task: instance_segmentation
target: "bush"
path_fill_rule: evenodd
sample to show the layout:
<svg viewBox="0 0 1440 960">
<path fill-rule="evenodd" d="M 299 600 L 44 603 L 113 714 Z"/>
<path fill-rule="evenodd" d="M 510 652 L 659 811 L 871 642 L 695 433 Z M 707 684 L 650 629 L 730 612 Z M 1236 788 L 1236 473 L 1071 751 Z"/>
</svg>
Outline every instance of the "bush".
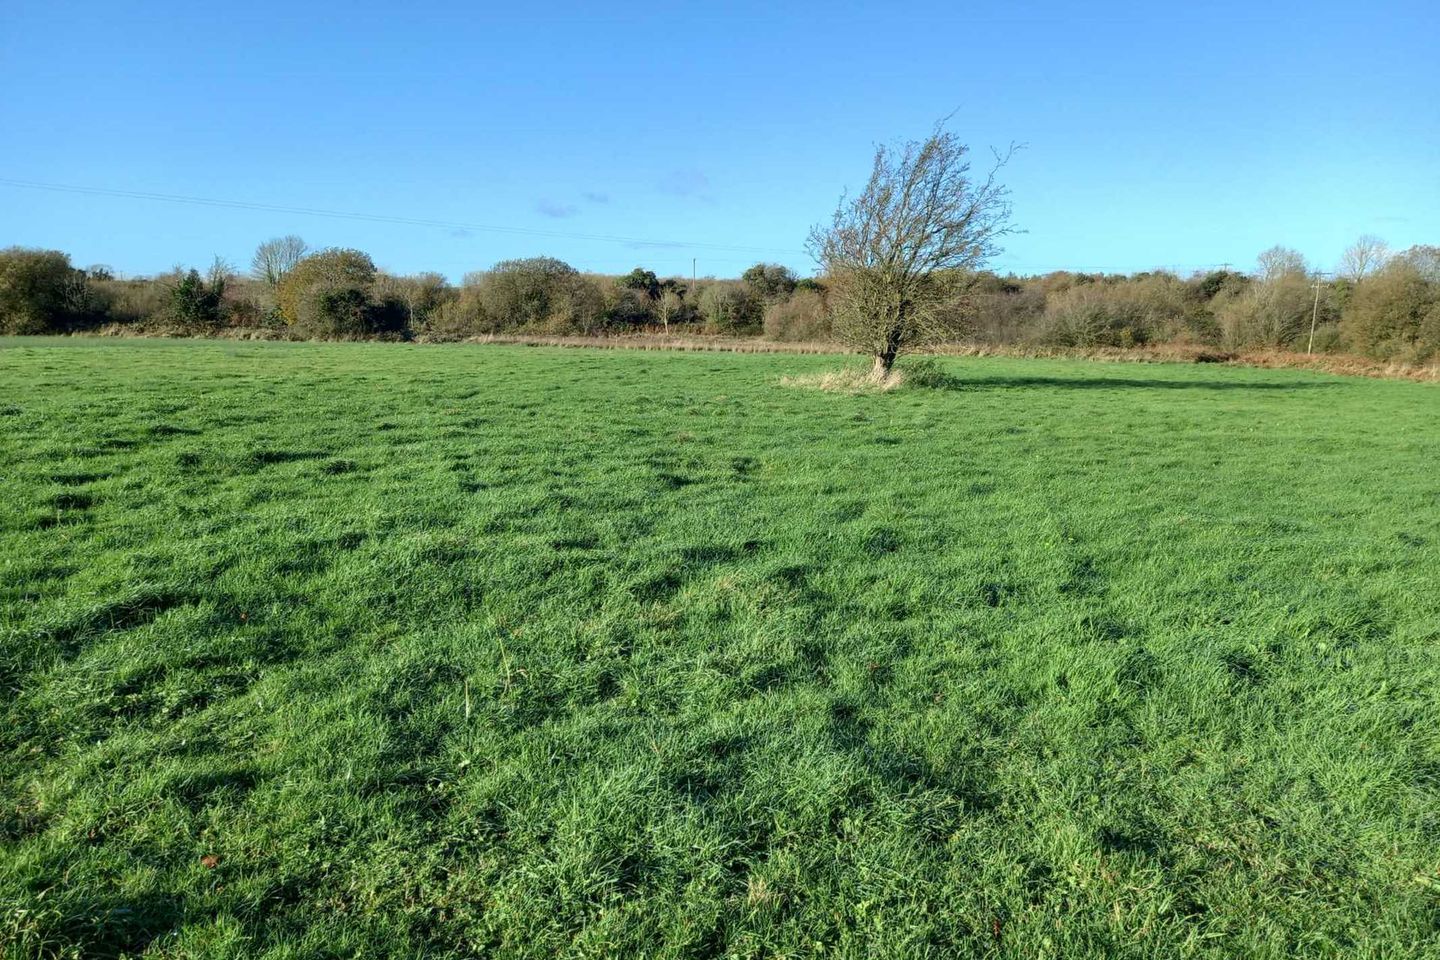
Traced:
<svg viewBox="0 0 1440 960">
<path fill-rule="evenodd" d="M 1414 263 L 1398 257 L 1374 275 L 1359 281 L 1341 321 L 1345 338 L 1358 350 L 1374 358 L 1420 361 L 1440 352 L 1440 282 L 1430 281 Z"/>
<path fill-rule="evenodd" d="M 607 324 L 605 286 L 596 278 L 585 275 L 576 275 L 568 280 L 557 293 L 548 316 L 528 328 L 542 333 L 555 334 L 579 334 L 590 335 L 602 332 Z"/>
<path fill-rule="evenodd" d="M 295 306 L 297 314 L 295 325 L 301 332 L 311 335 L 340 337 L 365 335 L 370 332 L 369 312 L 370 302 L 366 292 L 358 286 L 326 283 L 310 286 L 302 291 Z"/>
<path fill-rule="evenodd" d="M 561 307 L 569 288 L 579 277 L 578 270 L 557 259 L 546 256 L 526 259 L 502 261 L 477 279 L 476 287 L 479 301 L 485 312 L 502 326 L 523 327 L 542 325 Z"/>
<path fill-rule="evenodd" d="M 167 298 L 166 277 L 152 279 L 141 278 L 124 280 L 92 281 L 90 285 L 99 312 L 108 322 L 129 325 L 138 325 L 163 315 Z"/>
<path fill-rule="evenodd" d="M 1301 269 L 1273 270 L 1243 287 L 1223 289 L 1211 303 L 1222 342 L 1230 348 L 1256 347 L 1281 348 L 1294 347 L 1308 332 L 1315 307 L 1315 294 L 1308 277 Z M 1328 304 L 1321 303 L 1326 310 L 1321 319 L 1329 321 Z"/>
<path fill-rule="evenodd" d="M 1345 346 L 1343 333 L 1338 323 L 1331 322 L 1316 325 L 1313 347 L 1316 353 L 1330 353 L 1341 352 Z"/>
<path fill-rule="evenodd" d="M 631 286 L 623 283 L 604 286 L 602 312 L 605 329 L 618 330 L 642 328 L 655 320 L 654 308 L 655 303 L 643 287 Z"/>
<path fill-rule="evenodd" d="M 1040 327 L 1046 304 L 1045 295 L 1039 288 L 1017 285 L 1015 290 L 978 291 L 969 295 L 970 320 L 969 338 L 985 343 L 1012 344 L 1032 338 Z"/>
<path fill-rule="evenodd" d="M 961 382 L 935 357 L 920 357 L 905 360 L 899 368 L 907 384 L 917 387 L 936 389 L 951 389 L 959 386 Z"/>
<path fill-rule="evenodd" d="M 283 326 L 275 306 L 274 288 L 266 282 L 231 276 L 225 286 L 223 307 L 224 321 L 227 326 L 241 328 L 258 328 Z"/>
<path fill-rule="evenodd" d="M 640 267 L 637 267 L 628 274 L 617 279 L 616 283 L 622 288 L 641 292 L 652 301 L 660 296 L 661 282 L 654 272 Z"/>
<path fill-rule="evenodd" d="M 1245 274 L 1227 269 L 1214 270 L 1195 276 L 1188 284 L 1194 296 L 1201 302 L 1208 303 L 1223 292 L 1236 293 L 1250 284 L 1251 278 Z"/>
<path fill-rule="evenodd" d="M 405 314 L 406 326 L 413 330 L 428 330 L 441 307 L 455 298 L 456 294 L 444 276 L 430 271 L 410 276 L 399 276 L 382 273 L 378 276 L 375 287 L 375 295 L 380 300 L 398 304 Z"/>
<path fill-rule="evenodd" d="M 378 272 L 369 256 L 360 251 L 347 249 L 328 249 L 304 258 L 284 275 L 275 291 L 278 311 L 283 321 L 302 337 L 343 338 L 396 335 L 405 332 L 408 310 L 406 303 L 392 291 L 383 290 L 378 282 Z"/>
<path fill-rule="evenodd" d="M 555 258 L 538 257 L 499 262 L 491 270 L 466 278 L 471 291 L 466 310 L 473 323 L 485 328 L 483 332 L 497 332 L 507 329 L 522 329 L 548 333 L 592 332 L 601 326 L 605 306 L 602 295 L 594 283 L 581 275 L 575 268 Z"/>
<path fill-rule="evenodd" d="M 719 334 L 742 334 L 753 333 L 761 326 L 762 320 L 761 304 L 742 285 L 731 282 L 714 282 L 706 285 L 701 291 L 698 306 L 708 332 Z"/>
<path fill-rule="evenodd" d="M 752 297 L 764 304 L 773 304 L 786 300 L 796 288 L 798 282 L 793 273 L 785 266 L 777 264 L 756 263 L 742 274 L 741 280 Z"/>
<path fill-rule="evenodd" d="M 485 311 L 477 288 L 467 281 L 455 297 L 443 303 L 430 315 L 426 330 L 431 334 L 447 338 L 461 338 L 498 332 Z"/>
<path fill-rule="evenodd" d="M 611 278 L 596 279 L 582 274 L 560 261 L 545 257 L 528 260 L 502 262 L 490 270 L 468 274 L 458 293 L 450 293 L 428 317 L 426 331 L 443 337 L 466 337 L 517 331 L 554 334 L 597 333 L 606 325 L 609 311 L 620 291 Z"/>
<path fill-rule="evenodd" d="M 1111 296 L 1107 290 L 1092 285 L 1068 289 L 1048 299 L 1039 340 L 1050 345 L 1072 347 L 1090 347 L 1101 346 L 1124 347 L 1145 343 L 1148 339 L 1144 313 L 1133 302 Z"/>
<path fill-rule="evenodd" d="M 193 268 L 187 271 L 176 271 L 167 284 L 161 319 L 187 330 L 199 331 L 220 326 L 225 317 L 225 301 L 226 279 L 223 273 L 215 275 L 209 281 Z"/>
<path fill-rule="evenodd" d="M 1051 345 L 1078 347 L 1130 347 L 1155 341 L 1180 339 L 1191 328 L 1194 312 L 1189 306 L 1183 284 L 1171 274 L 1145 274 L 1134 280 L 1116 279 L 1070 286 L 1048 297 L 1041 327 L 1040 340 Z"/>
<path fill-rule="evenodd" d="M 280 317 L 288 325 L 302 324 L 302 303 L 306 304 L 306 318 L 312 322 L 318 319 L 317 304 L 328 298 L 333 299 L 343 287 L 359 291 L 365 300 L 369 298 L 377 276 L 375 265 L 367 254 L 354 249 L 332 248 L 308 256 L 296 263 L 281 279 L 276 289 L 276 302 Z M 327 296 L 317 298 L 314 292 L 323 288 Z"/>
<path fill-rule="evenodd" d="M 89 294 L 85 272 L 72 268 L 68 254 L 58 251 L 12 247 L 0 251 L 0 333 L 17 334 L 36 334 L 65 331 L 90 320 L 93 304 Z"/>
<path fill-rule="evenodd" d="M 765 310 L 763 324 L 765 336 L 771 340 L 796 342 L 826 340 L 831 334 L 823 296 L 812 290 L 797 288 L 788 300 L 772 304 Z"/>
</svg>

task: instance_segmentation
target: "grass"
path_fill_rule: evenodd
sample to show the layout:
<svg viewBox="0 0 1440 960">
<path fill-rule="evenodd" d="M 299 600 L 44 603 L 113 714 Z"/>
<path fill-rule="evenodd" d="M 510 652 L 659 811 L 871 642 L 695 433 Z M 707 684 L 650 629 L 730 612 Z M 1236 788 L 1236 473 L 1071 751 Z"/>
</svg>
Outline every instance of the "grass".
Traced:
<svg viewBox="0 0 1440 960">
<path fill-rule="evenodd" d="M 1434 386 L 1295 371 L 985 358 L 944 360 L 937 387 L 855 395 L 784 388 L 779 380 L 833 369 L 836 358 L 503 347 L 10 339 L 0 344 L 0 944 L 5 956 L 320 957 L 594 956 L 1433 957 L 1440 932 L 1440 398 Z"/>
</svg>

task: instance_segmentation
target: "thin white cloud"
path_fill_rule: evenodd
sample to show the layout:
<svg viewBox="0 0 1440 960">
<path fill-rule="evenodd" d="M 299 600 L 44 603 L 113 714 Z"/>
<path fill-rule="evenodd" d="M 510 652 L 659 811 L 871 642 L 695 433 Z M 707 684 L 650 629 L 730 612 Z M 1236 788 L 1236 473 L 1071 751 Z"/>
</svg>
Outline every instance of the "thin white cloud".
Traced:
<svg viewBox="0 0 1440 960">
<path fill-rule="evenodd" d="M 711 199 L 709 192 L 711 183 L 705 173 L 696 168 L 687 168 L 674 170 L 662 177 L 658 185 L 660 191 L 674 196 L 707 200 Z"/>
<path fill-rule="evenodd" d="M 578 207 L 573 204 L 566 204 L 548 199 L 541 199 L 536 204 L 535 210 L 543 216 L 558 219 L 566 219 L 576 216 L 579 212 Z"/>
</svg>

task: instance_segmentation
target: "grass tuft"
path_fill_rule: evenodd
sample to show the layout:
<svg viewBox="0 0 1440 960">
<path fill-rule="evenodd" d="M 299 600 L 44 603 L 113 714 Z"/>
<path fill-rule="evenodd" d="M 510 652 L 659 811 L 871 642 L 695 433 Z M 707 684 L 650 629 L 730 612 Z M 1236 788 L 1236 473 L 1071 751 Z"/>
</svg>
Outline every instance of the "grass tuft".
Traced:
<svg viewBox="0 0 1440 960">
<path fill-rule="evenodd" d="M 785 386 L 813 389 L 829 392 L 855 394 L 888 392 L 902 387 L 906 382 L 906 375 L 903 369 L 892 369 L 888 376 L 880 376 L 868 363 L 864 365 L 854 364 L 838 369 L 783 376 L 779 382 Z"/>
</svg>

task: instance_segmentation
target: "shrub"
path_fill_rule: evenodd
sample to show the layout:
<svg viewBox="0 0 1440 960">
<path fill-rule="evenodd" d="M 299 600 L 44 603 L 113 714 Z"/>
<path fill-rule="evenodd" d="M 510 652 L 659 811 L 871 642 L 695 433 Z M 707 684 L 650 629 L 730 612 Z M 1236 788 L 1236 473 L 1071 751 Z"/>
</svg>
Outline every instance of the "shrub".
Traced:
<svg viewBox="0 0 1440 960">
<path fill-rule="evenodd" d="M 1429 281 L 1414 263 L 1402 258 L 1396 258 L 1375 274 L 1360 281 L 1357 285 L 1341 321 L 1345 338 L 1357 349 L 1370 356 L 1381 359 L 1424 360 L 1440 351 L 1440 282 Z"/>
<path fill-rule="evenodd" d="M 1122 347 L 1146 342 L 1148 338 L 1144 314 L 1133 301 L 1113 296 L 1106 289 L 1096 286 L 1073 287 L 1048 298 L 1040 332 L 1041 341 L 1051 345 L 1073 347 L 1113 346 Z"/>
<path fill-rule="evenodd" d="M 1345 344 L 1344 335 L 1338 323 L 1329 322 L 1317 325 L 1314 340 L 1314 350 L 1319 353 L 1331 353 L 1343 351 Z"/>
<path fill-rule="evenodd" d="M 455 297 L 441 304 L 430 316 L 426 328 L 429 333 L 439 336 L 460 338 L 498 332 L 498 328 L 492 323 L 485 311 L 476 287 L 468 282 L 458 292 Z"/>
<path fill-rule="evenodd" d="M 1282 348 L 1295 346 L 1302 335 L 1308 333 L 1315 307 L 1315 295 L 1303 258 L 1296 252 L 1275 246 L 1259 256 L 1260 269 L 1257 278 L 1244 286 L 1223 285 L 1211 304 L 1223 344 L 1230 347 L 1259 347 Z M 1331 320 L 1326 303 L 1327 312 L 1322 319 Z"/>
<path fill-rule="evenodd" d="M 579 277 L 578 270 L 557 259 L 546 257 L 502 261 L 480 277 L 477 286 L 480 301 L 487 313 L 503 325 L 521 327 L 541 325 L 560 307 L 568 289 Z"/>
<path fill-rule="evenodd" d="M 90 284 L 101 315 L 109 322 L 130 325 L 137 325 L 163 315 L 167 297 L 166 277 L 152 279 L 142 278 L 93 282 Z"/>
<path fill-rule="evenodd" d="M 777 341 L 814 341 L 827 339 L 831 335 L 823 296 L 812 290 L 797 288 L 788 300 L 772 304 L 765 310 L 763 324 L 765 337 Z"/>
<path fill-rule="evenodd" d="M 12 247 L 0 251 L 0 332 L 12 334 L 33 334 L 64 331 L 87 320 L 92 306 L 84 272 L 73 268 L 68 255 L 58 251 Z"/>
<path fill-rule="evenodd" d="M 606 285 L 603 292 L 603 305 L 602 309 L 603 325 L 606 329 L 620 330 L 644 327 L 654 320 L 654 302 L 643 287 L 628 286 L 622 283 Z"/>
<path fill-rule="evenodd" d="M 773 304 L 786 300 L 796 288 L 798 280 L 786 266 L 775 264 L 757 263 L 743 273 L 741 279 L 750 295 L 763 304 Z"/>
<path fill-rule="evenodd" d="M 370 332 L 369 313 L 370 302 L 365 290 L 355 285 L 323 283 L 309 286 L 301 292 L 296 306 L 297 318 L 294 325 L 304 333 L 320 336 L 360 336 Z"/>
<path fill-rule="evenodd" d="M 1210 271 L 1193 277 L 1189 284 L 1194 295 L 1198 300 L 1207 303 L 1223 292 L 1235 293 L 1247 286 L 1252 281 L 1248 275 L 1227 269 Z"/>
<path fill-rule="evenodd" d="M 531 327 L 539 332 L 554 334 L 595 334 L 601 332 L 607 323 L 604 286 L 595 276 L 577 275 L 568 280 L 558 291 L 548 316 Z"/>
<path fill-rule="evenodd" d="M 968 334 L 969 338 L 987 343 L 1012 344 L 1031 338 L 1039 328 L 1046 304 L 1045 294 L 1037 286 L 1016 284 L 1014 289 L 987 290 L 982 289 L 969 295 L 970 320 Z"/>
<path fill-rule="evenodd" d="M 359 251 L 347 249 L 328 249 L 304 258 L 284 275 L 275 291 L 279 316 L 301 336 L 323 338 L 343 338 L 396 335 L 404 332 L 409 311 L 403 299 L 378 283 L 379 274 L 369 256 Z"/>
<path fill-rule="evenodd" d="M 393 302 L 403 309 L 407 326 L 414 331 L 429 329 L 435 316 L 442 306 L 456 297 L 456 293 L 444 276 L 432 271 L 409 276 L 399 276 L 381 273 L 376 279 L 375 294 L 380 300 Z"/>
<path fill-rule="evenodd" d="M 899 371 L 904 374 L 905 382 L 912 386 L 936 389 L 947 389 L 959 386 L 960 382 L 936 357 L 920 357 L 905 361 Z"/>
<path fill-rule="evenodd" d="M 160 318 L 184 329 L 198 331 L 219 326 L 224 320 L 226 279 L 223 273 L 218 273 L 208 281 L 194 268 L 187 271 L 176 270 L 166 284 L 166 292 Z"/>
<path fill-rule="evenodd" d="M 1128 347 L 1160 340 L 1178 339 L 1189 327 L 1192 314 L 1183 285 L 1173 275 L 1157 273 L 1130 280 L 1118 279 L 1072 286 L 1048 296 L 1039 339 L 1051 345 L 1078 347 Z"/>
<path fill-rule="evenodd" d="M 762 323 L 761 304 L 742 285 L 729 282 L 716 282 L 706 285 L 701 291 L 698 303 L 700 312 L 709 333 L 737 334 L 753 333 Z"/>
<path fill-rule="evenodd" d="M 628 274 L 617 279 L 617 285 L 623 288 L 641 292 L 651 300 L 657 299 L 660 294 L 661 282 L 653 271 L 637 267 Z"/>
<path fill-rule="evenodd" d="M 596 331 L 602 324 L 605 307 L 604 298 L 596 284 L 562 261 L 547 256 L 499 262 L 489 271 L 468 276 L 461 299 L 468 301 L 460 312 L 470 324 L 482 328 L 476 332 L 497 332 L 507 329 L 521 329 L 555 333 Z"/>
<path fill-rule="evenodd" d="M 230 327 L 251 328 L 273 327 L 283 325 L 275 306 L 274 287 L 264 282 L 242 277 L 231 277 L 225 286 L 223 311 L 225 324 Z"/>
<path fill-rule="evenodd" d="M 1312 289 L 1304 277 L 1289 277 L 1270 282 L 1257 282 L 1237 294 L 1216 298 L 1214 312 L 1223 343 L 1230 347 L 1261 347 L 1280 348 L 1293 347 L 1308 329 L 1314 307 Z"/>
<path fill-rule="evenodd" d="M 284 274 L 276 289 L 277 309 L 282 320 L 289 325 L 301 324 L 302 302 L 306 303 L 306 318 L 310 321 L 318 320 L 317 305 L 326 299 L 337 304 L 346 298 L 337 296 L 341 288 L 352 288 L 368 300 L 377 276 L 375 265 L 367 254 L 354 249 L 330 248 L 303 258 Z M 325 288 L 326 296 L 317 298 L 312 292 Z"/>
<path fill-rule="evenodd" d="M 1078 273 L 1067 271 L 1054 271 L 1047 274 L 1029 278 L 1026 282 L 1026 286 L 1037 290 L 1047 297 L 1053 294 L 1075 287 L 1100 282 L 1104 279 L 1102 275 Z"/>
</svg>

